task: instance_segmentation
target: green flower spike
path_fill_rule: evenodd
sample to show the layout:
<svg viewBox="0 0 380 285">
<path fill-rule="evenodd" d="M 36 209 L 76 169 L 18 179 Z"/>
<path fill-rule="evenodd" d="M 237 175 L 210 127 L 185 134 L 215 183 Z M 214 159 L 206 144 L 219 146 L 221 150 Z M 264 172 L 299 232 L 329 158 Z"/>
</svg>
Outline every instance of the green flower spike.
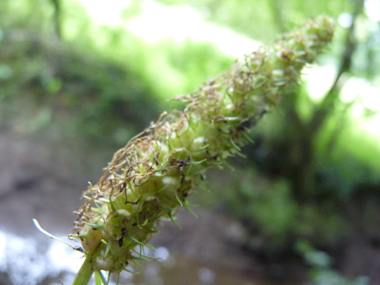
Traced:
<svg viewBox="0 0 380 285">
<path fill-rule="evenodd" d="M 247 132 L 262 116 L 279 103 L 287 89 L 295 84 L 299 78 L 301 69 L 307 64 L 313 62 L 333 36 L 333 23 L 328 17 L 320 16 L 307 21 L 300 29 L 284 35 L 269 49 L 262 49 L 245 56 L 244 60 L 237 62 L 230 70 L 211 80 L 191 94 L 174 99 L 188 104 L 184 112 L 176 111 L 169 114 L 163 113 L 157 122 L 132 139 L 125 147 L 117 151 L 99 181 L 94 185 L 90 185 L 83 195 L 87 200 L 77 213 L 79 218 L 75 221 L 74 233 L 69 237 L 80 239 L 86 258 L 73 284 L 87 284 L 93 272 L 98 273 L 98 278 L 101 270 L 116 274 L 128 269 L 128 264 L 137 260 L 147 259 L 143 251 L 153 233 L 157 232 L 156 224 L 163 218 L 172 220 L 179 206 L 189 207 L 187 199 L 195 185 L 201 183 L 201 174 L 206 168 L 224 165 L 227 158 L 239 154 L 241 146 L 248 142 Z M 107 282 L 100 274 L 102 282 Z"/>
</svg>

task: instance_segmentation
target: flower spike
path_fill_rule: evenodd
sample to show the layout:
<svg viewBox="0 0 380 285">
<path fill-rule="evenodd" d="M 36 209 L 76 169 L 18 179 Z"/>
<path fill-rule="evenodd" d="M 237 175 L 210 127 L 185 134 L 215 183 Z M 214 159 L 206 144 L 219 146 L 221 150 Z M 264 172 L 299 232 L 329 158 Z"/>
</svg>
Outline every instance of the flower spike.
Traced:
<svg viewBox="0 0 380 285">
<path fill-rule="evenodd" d="M 83 205 L 78 211 L 78 218 L 75 222 L 72 238 L 80 238 L 86 259 L 73 284 L 86 284 L 92 272 L 106 271 L 117 274 L 123 270 L 127 270 L 128 263 L 136 261 L 133 253 L 136 246 L 147 247 L 152 234 L 157 232 L 156 225 L 161 220 L 170 219 L 175 223 L 174 215 L 180 205 L 187 205 L 187 198 L 198 183 L 203 188 L 203 171 L 210 167 L 222 167 L 228 157 L 240 154 L 242 146 L 249 141 L 247 133 L 261 118 L 278 104 L 289 89 L 298 82 L 302 68 L 313 62 L 331 40 L 333 35 L 333 22 L 327 16 L 318 16 L 308 21 L 300 28 L 283 36 L 270 48 L 263 48 L 246 55 L 244 59 L 236 62 L 230 70 L 210 80 L 190 94 L 174 98 L 188 105 L 183 112 L 177 111 L 162 114 L 157 122 L 135 137 L 124 147 L 116 152 L 99 181 L 94 185 L 90 185 L 83 195 L 86 199 Z"/>
</svg>

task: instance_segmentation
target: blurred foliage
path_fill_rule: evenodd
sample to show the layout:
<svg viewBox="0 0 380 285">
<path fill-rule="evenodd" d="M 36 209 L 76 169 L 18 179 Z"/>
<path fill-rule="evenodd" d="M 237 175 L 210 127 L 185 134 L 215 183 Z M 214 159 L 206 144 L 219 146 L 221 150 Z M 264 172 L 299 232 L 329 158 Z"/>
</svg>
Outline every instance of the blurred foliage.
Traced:
<svg viewBox="0 0 380 285">
<path fill-rule="evenodd" d="M 83 139 L 87 143 L 101 138 L 106 138 L 106 144 L 119 143 L 124 143 L 134 134 L 148 125 L 150 121 L 149 117 L 159 116 L 158 104 L 151 104 L 152 100 L 156 100 L 154 91 L 146 86 L 143 78 L 126 66 L 115 62 L 111 62 L 104 56 L 94 53 L 89 53 L 85 46 L 76 45 L 64 42 L 53 36 L 50 28 L 46 28 L 44 24 L 52 16 L 45 16 L 52 13 L 51 7 L 37 1 L 24 1 L 24 6 L 13 6 L 14 1 L 4 1 L 0 4 L 4 6 L 1 10 L 4 16 L 0 26 L 2 37 L 0 43 L 0 78 L 2 87 L 0 92 L 1 108 L 1 119 L 3 126 L 13 128 L 20 134 L 31 133 L 48 126 L 76 139 L 78 143 Z M 23 21 L 18 22 L 27 13 L 31 14 Z M 42 8 L 34 9 L 35 5 Z M 103 139 L 101 145 L 105 143 Z"/>
<path fill-rule="evenodd" d="M 83 135 L 89 135 L 94 138 L 118 135 L 114 132 L 129 125 L 130 131 L 122 140 L 123 141 L 147 125 L 149 116 L 158 114 L 154 104 L 149 104 L 153 99 L 145 95 L 153 92 L 145 87 L 142 79 L 129 71 L 125 68 L 88 54 L 75 48 L 56 40 L 47 41 L 42 38 L 26 39 L 16 42 L 8 37 L 12 37 L 12 31 L 7 31 L 8 33 L 0 46 L 2 67 L 8 70 L 9 74 L 2 84 L 1 98 L 2 104 L 1 121 L 15 124 L 19 132 L 32 132 L 54 122 L 58 128 L 67 128 L 68 134 L 76 136 L 79 132 Z"/>
<path fill-rule="evenodd" d="M 310 278 L 313 283 L 311 284 L 320 285 L 342 285 L 340 284 L 349 285 L 366 285 L 370 284 L 368 277 L 364 276 L 360 276 L 352 280 L 343 276 L 338 272 L 332 268 L 332 264 L 331 257 L 324 252 L 314 249 L 308 242 L 304 241 L 298 241 L 296 245 L 297 251 L 302 255 L 309 266 L 310 266 L 309 273 Z"/>
<path fill-rule="evenodd" d="M 193 1 L 181 0 L 159 0 L 159 2 L 169 5 L 174 5 L 183 4 L 190 5 L 204 15 L 206 19 L 217 24 L 232 28 L 236 31 L 247 36 L 267 42 L 272 42 L 274 37 L 300 23 L 311 17 L 321 14 L 326 14 L 335 18 L 342 13 L 351 11 L 352 1 L 347 0 L 329 1 L 312 1 L 292 0 L 288 1 L 274 0 L 226 0 L 222 1 L 216 0 L 197 0 Z"/>
<path fill-rule="evenodd" d="M 378 72 L 380 64 L 380 57 L 378 56 L 380 52 L 380 26 L 379 22 L 375 23 L 371 21 L 363 15 L 359 15 L 357 19 L 357 23 L 355 33 L 355 38 L 357 42 L 357 51 L 356 55 L 353 60 L 354 69 L 352 70 L 356 76 L 368 78 L 370 80 L 376 80 L 378 84 L 379 80 L 380 82 L 379 72 Z"/>
<path fill-rule="evenodd" d="M 337 25 L 335 40 L 327 54 L 320 58 L 320 64 L 334 66 L 337 72 L 324 96 L 313 100 L 305 82 L 288 94 L 280 109 L 273 111 L 251 132 L 255 145 L 245 146 L 246 160 L 232 160 L 237 171 L 223 174 L 223 178 L 214 179 L 209 185 L 212 191 L 193 197 L 205 206 L 221 205 L 228 214 L 241 221 L 248 233 L 246 247 L 270 257 L 289 253 L 300 238 L 333 252 L 337 246 L 359 233 L 369 238 L 380 237 L 379 221 L 380 179 L 380 148 L 377 138 L 373 139 L 351 115 L 355 103 L 342 100 L 342 89 L 350 78 L 360 78 L 375 86 L 379 84 L 380 48 L 380 24 L 369 19 L 363 11 L 363 0 L 310 1 L 298 0 L 281 1 L 277 0 L 208 0 L 204 1 L 172 0 L 158 0 L 165 5 L 190 5 L 200 13 L 206 21 L 224 26 L 253 39 L 269 43 L 280 33 L 314 15 L 327 14 L 336 18 L 347 12 L 352 16 L 353 25 L 345 28 Z M 2 0 L 0 6 L 0 127 L 13 129 L 22 134 L 39 133 L 44 127 L 87 144 L 95 142 L 103 147 L 124 145 L 130 138 L 156 119 L 161 111 L 183 106 L 166 100 L 176 95 L 191 92 L 201 83 L 229 67 L 234 60 L 223 54 L 211 43 L 165 39 L 149 44 L 128 31 L 124 25 L 142 12 L 142 1 L 131 1 L 129 7 L 121 12 L 120 25 L 108 26 L 95 23 L 78 1 Z M 368 109 L 369 118 L 376 114 L 376 110 Z M 330 272 L 323 268 L 318 272 Z"/>
<path fill-rule="evenodd" d="M 91 22 L 84 9 L 75 0 L 63 3 L 64 14 L 60 17 L 64 24 L 61 31 L 67 41 L 61 41 L 53 32 L 53 28 L 46 25 L 53 17 L 53 6 L 25 0 L 24 6 L 15 6 L 11 0 L 2 2 L 0 29 L 0 79 L 2 86 L 0 94 L 1 106 L 1 120 L 4 125 L 10 124 L 20 133 L 30 133 L 48 126 L 58 129 L 67 135 L 75 137 L 80 133 L 79 140 L 97 142 L 103 145 L 123 145 L 134 135 L 144 128 L 164 110 L 169 110 L 180 104 L 173 102 L 164 102 L 176 94 L 191 91 L 211 74 L 216 74 L 230 65 L 231 59 L 221 54 L 214 45 L 205 43 L 161 41 L 153 45 L 148 45 L 122 28 L 97 25 Z M 135 5 L 123 12 L 124 19 L 131 17 L 140 11 Z M 41 6 L 35 13 L 31 13 L 33 5 Z M 25 16 L 25 21 L 19 20 Z"/>
</svg>

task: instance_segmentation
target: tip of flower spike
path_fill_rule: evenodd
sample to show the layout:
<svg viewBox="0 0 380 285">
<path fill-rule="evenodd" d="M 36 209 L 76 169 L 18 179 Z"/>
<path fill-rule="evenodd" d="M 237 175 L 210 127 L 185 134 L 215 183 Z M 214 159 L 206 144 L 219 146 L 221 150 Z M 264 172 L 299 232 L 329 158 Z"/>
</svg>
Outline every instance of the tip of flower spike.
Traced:
<svg viewBox="0 0 380 285">
<path fill-rule="evenodd" d="M 309 33 L 312 33 L 319 37 L 322 41 L 327 42 L 331 41 L 332 38 L 334 34 L 334 20 L 331 18 L 325 15 L 319 15 L 321 16 L 317 16 L 310 20 L 310 24 Z"/>
</svg>

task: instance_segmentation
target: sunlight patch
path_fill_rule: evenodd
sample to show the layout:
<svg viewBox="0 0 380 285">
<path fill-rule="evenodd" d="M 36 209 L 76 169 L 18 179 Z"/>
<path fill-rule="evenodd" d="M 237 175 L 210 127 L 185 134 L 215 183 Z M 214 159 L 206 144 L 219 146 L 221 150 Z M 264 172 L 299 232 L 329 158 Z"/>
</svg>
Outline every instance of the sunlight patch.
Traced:
<svg viewBox="0 0 380 285">
<path fill-rule="evenodd" d="M 189 38 L 195 41 L 214 43 L 223 53 L 236 57 L 249 53 L 259 47 L 260 43 L 240 35 L 227 28 L 224 28 L 205 22 L 202 16 L 194 9 L 186 5 L 167 6 L 153 1 L 143 1 L 141 5 L 142 13 L 138 16 L 126 22 L 121 19 L 121 14 L 128 6 L 129 1 L 125 2 L 115 0 L 106 2 L 98 0 L 80 0 L 87 10 L 93 20 L 100 25 L 115 26 L 123 27 L 140 37 L 149 42 L 154 42 L 165 38 L 169 38 L 181 41 Z"/>
</svg>

